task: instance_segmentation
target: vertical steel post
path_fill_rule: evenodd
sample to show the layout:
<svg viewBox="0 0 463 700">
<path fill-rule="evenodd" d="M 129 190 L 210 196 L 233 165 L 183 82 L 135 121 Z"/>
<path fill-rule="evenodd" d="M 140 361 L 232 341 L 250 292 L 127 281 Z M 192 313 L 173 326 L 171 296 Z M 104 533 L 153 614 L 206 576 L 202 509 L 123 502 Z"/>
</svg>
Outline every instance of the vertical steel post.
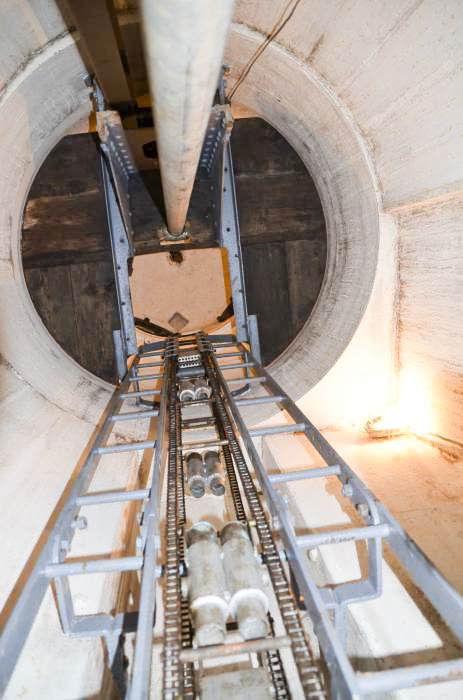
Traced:
<svg viewBox="0 0 463 700">
<path fill-rule="evenodd" d="M 125 366 L 125 369 L 127 356 L 137 352 L 135 326 L 131 298 L 128 268 L 128 259 L 130 255 L 130 248 L 127 234 L 111 180 L 108 165 L 104 156 L 101 156 L 101 163 L 104 188 L 107 211 L 109 232 L 110 233 L 117 298 L 121 325 L 121 343 L 116 343 L 116 349 L 121 346 L 124 353 L 123 358 L 118 357 L 117 362 L 120 373 Z"/>
<path fill-rule="evenodd" d="M 247 309 L 245 289 L 245 285 L 240 238 L 239 224 L 234 181 L 233 166 L 230 143 L 228 139 L 224 141 L 223 167 L 222 198 L 220 233 L 220 244 L 227 249 L 228 263 L 236 327 L 236 335 L 238 342 L 248 342 L 249 338 Z"/>
</svg>

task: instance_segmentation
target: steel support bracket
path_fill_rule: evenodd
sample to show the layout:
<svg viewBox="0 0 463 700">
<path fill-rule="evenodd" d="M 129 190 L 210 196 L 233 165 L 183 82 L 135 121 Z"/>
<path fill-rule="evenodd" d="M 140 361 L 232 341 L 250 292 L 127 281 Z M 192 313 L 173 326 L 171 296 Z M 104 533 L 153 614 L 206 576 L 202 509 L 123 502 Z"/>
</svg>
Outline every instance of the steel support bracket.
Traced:
<svg viewBox="0 0 463 700">
<path fill-rule="evenodd" d="M 124 225 L 129 245 L 130 255 L 133 255 L 133 231 L 131 210 L 129 196 L 129 181 L 131 176 L 136 174 L 137 169 L 130 150 L 121 121 L 119 113 L 112 110 L 105 110 L 96 112 L 97 127 L 101 148 L 107 161 Z"/>
</svg>

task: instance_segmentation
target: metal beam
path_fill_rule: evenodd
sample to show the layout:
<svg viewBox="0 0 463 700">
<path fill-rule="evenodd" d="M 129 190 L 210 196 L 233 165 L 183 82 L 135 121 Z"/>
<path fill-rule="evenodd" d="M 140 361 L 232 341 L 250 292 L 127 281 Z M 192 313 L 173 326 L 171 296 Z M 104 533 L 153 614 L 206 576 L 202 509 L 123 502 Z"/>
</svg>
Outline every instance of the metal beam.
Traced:
<svg viewBox="0 0 463 700">
<path fill-rule="evenodd" d="M 224 142 L 223 163 L 222 198 L 220 230 L 220 245 L 226 248 L 227 252 L 228 265 L 236 328 L 236 337 L 239 342 L 248 342 L 249 338 L 248 325 L 248 316 L 246 300 L 244 272 L 243 267 L 238 214 L 234 181 L 233 166 L 230 143 L 228 139 Z"/>
<path fill-rule="evenodd" d="M 107 101 L 112 106 L 121 107 L 133 101 L 133 97 L 122 59 L 122 43 L 116 16 L 111 3 L 104 0 L 68 0 L 68 4 L 85 51 L 84 58 L 95 75 Z"/>
<path fill-rule="evenodd" d="M 172 236 L 180 237 L 183 233 L 191 194 L 220 72 L 227 33 L 232 14 L 233 0 L 198 0 L 188 3 L 183 0 L 142 0 L 142 11 L 146 58 L 153 104 L 153 110 L 168 230 Z"/>
<path fill-rule="evenodd" d="M 121 213 L 111 181 L 108 164 L 102 156 L 101 164 L 111 244 L 118 305 L 121 328 L 120 338 L 115 336 L 116 351 L 120 351 L 117 358 L 118 370 L 120 379 L 124 376 L 126 369 L 126 357 L 137 352 L 135 327 L 133 313 L 130 290 L 130 285 L 128 269 L 128 259 L 130 255 L 130 245 Z"/>
</svg>

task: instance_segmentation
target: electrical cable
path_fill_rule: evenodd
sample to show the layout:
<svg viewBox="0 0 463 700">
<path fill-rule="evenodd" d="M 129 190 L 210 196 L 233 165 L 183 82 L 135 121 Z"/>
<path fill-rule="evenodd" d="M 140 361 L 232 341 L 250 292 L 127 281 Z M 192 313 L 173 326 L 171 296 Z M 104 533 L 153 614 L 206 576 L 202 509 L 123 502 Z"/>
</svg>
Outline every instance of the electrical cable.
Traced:
<svg viewBox="0 0 463 700">
<path fill-rule="evenodd" d="M 248 75 L 253 66 L 257 60 L 262 54 L 271 42 L 276 38 L 292 17 L 296 9 L 300 2 L 300 0 L 295 0 L 293 5 L 288 15 L 285 17 L 287 11 L 293 0 L 290 0 L 283 10 L 269 35 L 249 60 L 234 85 L 228 96 L 228 100 L 230 103 L 237 90 Z"/>
</svg>

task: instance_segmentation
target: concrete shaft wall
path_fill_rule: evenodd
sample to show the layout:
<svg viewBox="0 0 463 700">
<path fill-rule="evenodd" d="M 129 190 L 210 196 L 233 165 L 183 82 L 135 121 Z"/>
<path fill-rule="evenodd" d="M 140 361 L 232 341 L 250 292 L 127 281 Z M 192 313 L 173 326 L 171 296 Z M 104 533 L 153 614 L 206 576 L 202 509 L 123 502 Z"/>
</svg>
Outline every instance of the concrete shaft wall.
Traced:
<svg viewBox="0 0 463 700">
<path fill-rule="evenodd" d="M 319 188 L 327 219 L 329 246 L 328 269 L 320 300 L 302 334 L 275 365 L 276 376 L 296 395 L 305 394 L 343 352 L 341 358 L 302 403 L 320 425 L 361 420 L 380 411 L 389 400 L 399 400 L 407 419 L 421 431 L 427 430 L 461 440 L 463 428 L 461 398 L 463 365 L 460 282 L 463 268 L 461 209 L 463 105 L 461 99 L 463 48 L 459 38 L 463 27 L 463 13 L 459 0 L 406 0 L 397 3 L 307 0 L 298 4 L 293 16 L 255 64 L 234 97 L 255 109 L 287 136 L 307 163 Z M 285 5 L 279 0 L 238 0 L 228 53 L 235 77 L 274 27 Z M 357 328 L 368 298 L 368 308 Z M 375 269 L 375 245 L 379 254 Z"/>
<path fill-rule="evenodd" d="M 257 61 L 234 98 L 272 123 L 300 153 L 315 179 L 324 206 L 328 231 L 328 266 L 320 299 L 304 330 L 273 367 L 276 375 L 320 427 L 348 422 L 361 423 L 399 395 L 413 408 L 413 399 L 429 406 L 426 429 L 457 439 L 463 437 L 461 392 L 463 367 L 461 278 L 463 270 L 461 208 L 463 161 L 461 84 L 463 11 L 458 0 L 384 1 L 303 0 L 282 32 Z M 2 573 L 0 592 L 3 605 L 74 470 L 109 397 L 109 388 L 75 364 L 49 336 L 31 303 L 24 282 L 19 253 L 20 222 L 27 190 L 43 158 L 71 125 L 90 111 L 81 58 L 74 37 L 53 0 L 5 0 L 0 7 L 0 418 L 1 549 Z M 271 30 L 286 4 L 281 0 L 238 0 L 226 54 L 234 78 Z M 73 642 L 68 648 L 61 638 L 55 661 L 57 670 L 67 668 L 72 653 L 74 674 L 67 697 L 87 696 L 98 689 L 102 652 L 95 642 Z M 42 659 L 13 680 L 10 696 L 63 698 L 63 687 L 40 686 Z M 58 625 L 51 598 L 44 609 L 37 645 Z M 123 460 L 120 465 L 129 480 L 137 465 Z M 110 530 L 107 539 L 116 542 L 119 532 Z M 38 646 L 27 651 L 33 659 Z"/>
</svg>

